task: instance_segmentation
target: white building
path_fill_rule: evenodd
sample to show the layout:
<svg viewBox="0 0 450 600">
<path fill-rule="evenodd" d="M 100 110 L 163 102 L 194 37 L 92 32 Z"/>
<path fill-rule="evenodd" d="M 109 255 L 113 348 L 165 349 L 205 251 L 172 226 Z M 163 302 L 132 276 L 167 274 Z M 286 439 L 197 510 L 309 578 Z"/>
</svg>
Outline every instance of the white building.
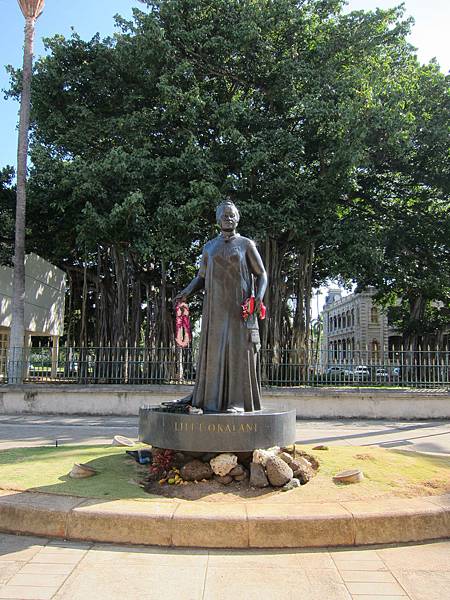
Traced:
<svg viewBox="0 0 450 600">
<path fill-rule="evenodd" d="M 57 354 L 59 337 L 63 334 L 64 322 L 64 308 L 66 281 L 64 272 L 34 253 L 25 256 L 25 347 L 30 345 L 32 336 L 47 336 L 52 338 L 54 355 Z M 9 344 L 9 334 L 12 316 L 13 276 L 13 271 L 11 267 L 0 266 L 0 376 L 5 370 L 6 355 Z"/>
<path fill-rule="evenodd" d="M 337 361 L 342 362 L 350 361 L 364 354 L 369 354 L 374 358 L 388 348 L 390 337 L 396 334 L 389 326 L 387 316 L 372 301 L 376 291 L 373 287 L 361 293 L 353 293 L 343 297 L 340 289 L 330 289 L 322 312 L 323 324 L 323 333 L 322 350 L 327 362 Z"/>
</svg>

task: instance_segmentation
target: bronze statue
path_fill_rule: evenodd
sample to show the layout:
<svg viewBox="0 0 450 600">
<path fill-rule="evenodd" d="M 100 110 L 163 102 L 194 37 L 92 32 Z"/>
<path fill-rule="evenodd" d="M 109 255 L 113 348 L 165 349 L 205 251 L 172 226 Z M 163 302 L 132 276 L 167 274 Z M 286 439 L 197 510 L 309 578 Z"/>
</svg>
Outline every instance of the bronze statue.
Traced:
<svg viewBox="0 0 450 600">
<path fill-rule="evenodd" d="M 193 293 L 204 289 L 202 325 L 195 386 L 191 399 L 192 405 L 206 412 L 219 412 L 252 411 L 261 409 L 261 392 L 258 378 L 257 361 L 260 344 L 257 314 L 264 310 L 263 299 L 267 284 L 267 275 L 261 258 L 253 241 L 235 232 L 241 215 L 232 201 L 224 201 L 217 207 L 216 216 L 221 232 L 217 237 L 206 243 L 203 249 L 200 268 L 196 277 L 175 298 L 176 302 L 184 301 Z M 243 315 L 242 304 L 254 295 L 255 313 Z"/>
</svg>

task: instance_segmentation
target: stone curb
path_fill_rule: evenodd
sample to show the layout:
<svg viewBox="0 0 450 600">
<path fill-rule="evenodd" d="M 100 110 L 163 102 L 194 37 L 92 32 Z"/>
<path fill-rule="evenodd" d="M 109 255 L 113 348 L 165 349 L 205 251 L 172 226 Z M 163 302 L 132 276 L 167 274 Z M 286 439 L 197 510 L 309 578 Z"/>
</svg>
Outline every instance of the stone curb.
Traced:
<svg viewBox="0 0 450 600">
<path fill-rule="evenodd" d="M 297 548 L 417 542 L 450 537 L 450 495 L 411 499 L 389 499 L 377 501 L 356 501 L 337 503 L 272 504 L 185 502 L 151 500 L 137 501 L 104 501 L 100 499 L 87 499 L 34 492 L 19 492 L 0 490 L 0 532 L 24 534 L 73 540 L 180 547 L 227 548 Z"/>
</svg>

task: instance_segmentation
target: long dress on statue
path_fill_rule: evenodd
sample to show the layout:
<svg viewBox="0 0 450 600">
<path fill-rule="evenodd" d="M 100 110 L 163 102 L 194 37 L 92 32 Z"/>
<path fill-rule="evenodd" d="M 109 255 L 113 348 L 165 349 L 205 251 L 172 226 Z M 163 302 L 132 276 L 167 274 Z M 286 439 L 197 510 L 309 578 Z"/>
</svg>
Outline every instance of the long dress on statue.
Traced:
<svg viewBox="0 0 450 600">
<path fill-rule="evenodd" d="M 227 238 L 221 235 L 205 244 L 203 250 L 199 275 L 205 279 L 205 291 L 203 305 L 201 333 L 195 385 L 192 398 L 193 406 L 201 408 L 205 411 L 216 411 L 223 412 L 232 407 L 240 408 L 246 411 L 261 410 L 261 397 L 260 384 L 258 379 L 257 356 L 260 346 L 257 317 L 253 315 L 245 322 L 241 314 L 241 305 L 252 294 L 254 279 L 265 271 L 259 254 L 253 241 L 237 234 Z"/>
</svg>

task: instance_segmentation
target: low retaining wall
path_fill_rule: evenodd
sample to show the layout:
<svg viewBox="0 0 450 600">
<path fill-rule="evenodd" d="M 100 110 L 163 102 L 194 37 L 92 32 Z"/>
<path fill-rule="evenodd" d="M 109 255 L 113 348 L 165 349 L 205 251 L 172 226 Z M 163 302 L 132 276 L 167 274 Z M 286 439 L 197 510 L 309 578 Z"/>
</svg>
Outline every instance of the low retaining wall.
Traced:
<svg viewBox="0 0 450 600">
<path fill-rule="evenodd" d="M 352 389 L 326 388 L 268 388 L 263 391 L 264 407 L 279 410 L 296 410 L 297 418 L 353 418 L 396 419 L 412 420 L 417 419 L 450 419 L 450 390 L 429 390 L 350 388 Z M 119 416 L 138 415 L 139 408 L 144 405 L 151 405 L 184 397 L 192 391 L 192 386 L 145 386 L 93 385 L 89 386 L 69 385 L 37 385 L 28 384 L 19 386 L 0 385 L 0 414 L 60 414 L 115 415 Z"/>
</svg>

